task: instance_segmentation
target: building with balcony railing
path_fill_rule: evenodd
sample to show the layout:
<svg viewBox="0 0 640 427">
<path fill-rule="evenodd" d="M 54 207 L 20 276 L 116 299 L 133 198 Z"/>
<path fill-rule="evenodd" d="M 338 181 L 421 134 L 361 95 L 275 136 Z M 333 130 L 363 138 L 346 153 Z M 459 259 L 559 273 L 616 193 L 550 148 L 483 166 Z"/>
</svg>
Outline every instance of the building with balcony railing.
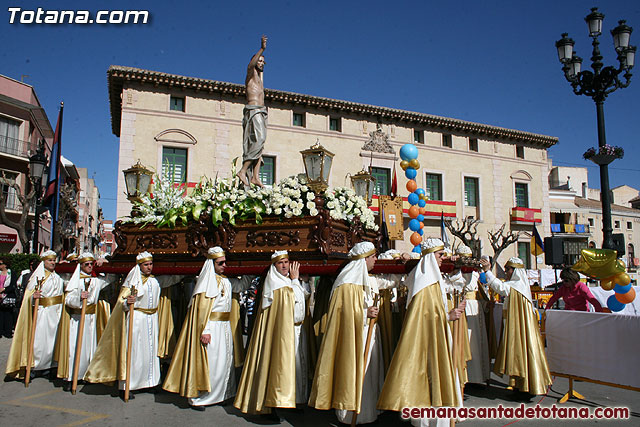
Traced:
<svg viewBox="0 0 640 427">
<path fill-rule="evenodd" d="M 40 142 L 44 142 L 45 148 L 45 155 L 49 158 L 53 141 L 53 131 L 46 113 L 40 103 L 33 87 L 22 82 L 0 75 L 0 173 L 11 183 L 15 183 L 22 195 L 32 187 L 28 177 L 29 158 L 35 151 Z M 23 207 L 19 200 L 17 188 L 11 185 L 1 184 L 1 195 L 5 202 L 5 207 L 8 218 L 13 221 L 18 221 Z M 0 223 L 0 235 L 6 237 L 0 240 L 0 252 L 17 252 L 23 249 L 17 237 L 17 231 Z M 40 247 L 48 247 L 50 243 L 47 237 L 51 234 L 46 221 L 40 221 L 39 240 Z M 27 234 L 32 235 L 36 209 L 32 206 L 29 212 L 27 224 Z"/>
<path fill-rule="evenodd" d="M 348 185 L 345 177 L 369 166 L 376 179 L 376 194 L 388 195 L 399 150 L 407 142 L 417 146 L 420 166 L 416 179 L 419 188 L 424 188 L 429 199 L 425 227 L 426 236 L 440 236 L 440 217 L 463 220 L 470 218 L 480 220 L 477 229 L 484 253 L 493 254 L 487 239 L 487 230 L 497 230 L 504 223 L 509 228 L 530 231 L 531 226 L 511 221 L 513 207 L 537 209 L 541 213 L 539 228 L 541 233 L 549 233 L 548 172 L 547 149 L 558 141 L 554 137 L 428 114 L 271 89 L 265 89 L 265 102 L 269 110 L 269 131 L 263 154 L 264 165 L 259 174 L 264 185 L 305 171 L 299 152 L 318 142 L 335 154 L 329 183 L 331 187 Z M 119 139 L 119 170 L 127 169 L 140 159 L 142 163 L 179 183 L 196 183 L 203 177 L 230 176 L 231 160 L 242 155 L 242 113 L 245 102 L 244 85 L 112 65 L 108 71 L 112 131 Z M 124 195 L 124 179 L 121 173 L 118 177 L 117 218 L 129 215 L 131 206 Z M 500 263 L 519 253 L 527 254 L 529 238 L 524 234 L 520 243 L 503 252 Z M 399 195 L 407 196 L 406 177 L 398 168 Z M 398 249 L 410 250 L 408 231 L 403 242 L 396 242 Z"/>
<path fill-rule="evenodd" d="M 602 244 L 602 209 L 599 190 L 589 188 L 586 168 L 553 168 L 549 178 L 550 188 L 549 193 L 551 209 L 550 219 L 551 223 L 551 235 L 564 238 L 565 263 L 569 265 L 578 259 L 581 249 L 589 247 L 600 248 Z M 637 280 L 637 269 L 640 264 L 635 250 L 640 242 L 640 205 L 635 202 L 640 199 L 638 190 L 627 185 L 623 185 L 612 189 L 612 201 L 614 202 L 611 206 L 613 233 L 619 251 L 625 253 L 621 257 L 627 265 L 632 277 Z"/>
</svg>

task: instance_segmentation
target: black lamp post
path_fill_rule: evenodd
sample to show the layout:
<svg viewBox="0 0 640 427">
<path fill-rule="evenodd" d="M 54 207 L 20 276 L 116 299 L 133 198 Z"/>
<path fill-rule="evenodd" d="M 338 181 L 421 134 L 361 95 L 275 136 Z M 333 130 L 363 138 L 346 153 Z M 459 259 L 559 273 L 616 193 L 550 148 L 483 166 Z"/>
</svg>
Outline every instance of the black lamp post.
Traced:
<svg viewBox="0 0 640 427">
<path fill-rule="evenodd" d="M 636 47 L 628 45 L 632 28 L 626 25 L 624 20 L 619 21 L 619 25 L 611 31 L 619 65 L 618 69 L 612 66 L 603 67 L 598 38 L 601 34 L 604 15 L 598 12 L 596 8 L 592 8 L 590 13 L 585 19 L 589 28 L 589 36 L 593 39 L 592 43 L 593 49 L 591 58 L 593 71 L 581 71 L 582 59 L 573 52 L 574 41 L 568 37 L 567 33 L 562 34 L 562 39 L 556 42 L 559 60 L 563 65 L 562 69 L 567 80 L 572 85 L 575 95 L 585 95 L 590 97 L 596 102 L 598 138 L 599 148 L 606 147 L 606 142 L 603 105 L 607 95 L 619 88 L 626 88 L 630 83 L 631 73 L 634 63 Z M 612 249 L 614 246 L 612 238 L 611 213 L 611 201 L 609 184 L 608 165 L 615 157 L 611 156 L 595 157 L 591 159 L 600 166 L 601 197 L 603 220 L 603 248 Z M 624 81 L 619 77 L 623 73 Z"/>
<path fill-rule="evenodd" d="M 42 195 L 43 181 L 45 174 L 47 159 L 44 153 L 44 144 L 42 141 L 38 147 L 35 154 L 29 158 L 29 172 L 31 183 L 35 188 L 35 212 L 33 238 L 32 249 L 33 253 L 38 253 L 39 218 L 41 213 L 40 203 Z"/>
</svg>

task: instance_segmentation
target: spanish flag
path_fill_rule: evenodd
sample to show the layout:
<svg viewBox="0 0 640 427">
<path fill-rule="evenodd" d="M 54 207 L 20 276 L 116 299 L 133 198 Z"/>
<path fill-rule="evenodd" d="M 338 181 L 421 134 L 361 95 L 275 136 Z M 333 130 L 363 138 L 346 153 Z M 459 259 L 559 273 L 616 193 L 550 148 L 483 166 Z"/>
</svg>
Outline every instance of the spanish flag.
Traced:
<svg viewBox="0 0 640 427">
<path fill-rule="evenodd" d="M 543 241 L 540 236 L 534 224 L 533 227 L 533 232 L 532 232 L 530 245 L 531 249 L 531 254 L 535 256 L 538 256 L 544 253 L 544 246 Z"/>
</svg>

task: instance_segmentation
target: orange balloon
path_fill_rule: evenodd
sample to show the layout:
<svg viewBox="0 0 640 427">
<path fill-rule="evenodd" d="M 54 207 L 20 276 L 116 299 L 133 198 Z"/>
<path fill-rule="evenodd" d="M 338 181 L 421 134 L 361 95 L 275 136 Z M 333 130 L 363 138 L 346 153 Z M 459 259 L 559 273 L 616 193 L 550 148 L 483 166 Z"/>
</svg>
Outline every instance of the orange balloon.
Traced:
<svg viewBox="0 0 640 427">
<path fill-rule="evenodd" d="M 417 217 L 419 214 L 419 208 L 417 205 L 413 205 L 409 208 L 408 213 L 409 217 L 413 219 L 417 218 Z"/>
<path fill-rule="evenodd" d="M 424 228 L 424 223 L 422 222 L 420 222 L 420 228 Z"/>
<path fill-rule="evenodd" d="M 426 209 L 422 207 L 419 208 L 419 212 L 421 215 L 425 215 L 426 213 Z"/>
<path fill-rule="evenodd" d="M 620 302 L 624 304 L 628 304 L 634 301 L 636 294 L 636 293 L 633 287 L 626 293 L 622 294 L 616 293 L 614 294 L 616 299 Z"/>
<path fill-rule="evenodd" d="M 420 244 L 422 240 L 422 236 L 420 236 L 420 234 L 416 232 L 415 232 L 411 235 L 410 240 L 411 244 L 415 246 Z"/>
<path fill-rule="evenodd" d="M 417 184 L 415 180 L 409 180 L 406 185 L 406 188 L 409 193 L 413 193 L 417 188 Z"/>
</svg>

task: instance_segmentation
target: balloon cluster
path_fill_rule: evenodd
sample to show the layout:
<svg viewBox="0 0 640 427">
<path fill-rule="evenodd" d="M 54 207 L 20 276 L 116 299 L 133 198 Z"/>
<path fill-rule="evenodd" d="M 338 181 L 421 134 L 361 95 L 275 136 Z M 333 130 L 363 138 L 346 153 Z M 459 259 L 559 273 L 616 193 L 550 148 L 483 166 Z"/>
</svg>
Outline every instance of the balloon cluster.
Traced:
<svg viewBox="0 0 640 427">
<path fill-rule="evenodd" d="M 608 249 L 583 249 L 579 260 L 572 268 L 589 276 L 600 280 L 600 286 L 607 291 L 613 290 L 616 292 L 607 299 L 607 307 L 613 312 L 618 312 L 624 309 L 625 305 L 632 302 L 635 298 L 636 294 L 635 290 L 631 287 L 631 279 L 625 271 L 626 269 L 624 263 L 617 259 L 617 251 Z"/>
<path fill-rule="evenodd" d="M 413 252 L 421 253 L 420 246 L 423 234 L 425 209 L 427 197 L 424 189 L 419 188 L 415 179 L 417 175 L 417 171 L 420 167 L 420 163 L 417 159 L 418 155 L 418 150 L 414 144 L 406 144 L 401 147 L 399 154 L 402 160 L 400 166 L 403 170 L 408 181 L 406 185 L 406 190 L 410 193 L 408 197 L 408 201 L 410 205 L 408 212 L 410 218 L 409 225 L 409 229 L 413 232 L 410 238 L 411 245 L 414 245 Z"/>
<path fill-rule="evenodd" d="M 603 289 L 614 290 L 615 294 L 608 297 L 607 302 L 607 307 L 613 312 L 618 312 L 624 309 L 625 305 L 634 301 L 636 293 L 630 282 L 632 281 L 627 273 L 620 273 L 615 276 L 600 281 Z"/>
</svg>

